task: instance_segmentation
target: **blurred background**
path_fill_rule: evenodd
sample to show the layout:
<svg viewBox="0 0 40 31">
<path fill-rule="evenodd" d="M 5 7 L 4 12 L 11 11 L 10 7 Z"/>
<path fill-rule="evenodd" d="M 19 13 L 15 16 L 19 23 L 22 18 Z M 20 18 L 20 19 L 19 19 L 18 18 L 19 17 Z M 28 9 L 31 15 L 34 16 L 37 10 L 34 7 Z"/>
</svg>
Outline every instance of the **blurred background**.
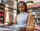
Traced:
<svg viewBox="0 0 40 31">
<path fill-rule="evenodd" d="M 32 13 L 33 17 L 34 15 L 35 22 L 34 20 L 35 27 L 35 31 L 37 30 L 37 27 L 39 31 L 40 29 L 40 0 L 0 0 L 0 27 L 3 26 L 7 26 L 4 24 L 9 24 L 7 23 L 11 20 L 12 22 L 16 15 L 17 10 L 16 12 L 17 8 L 17 6 L 18 2 L 23 1 L 26 3 L 27 7 L 28 13 Z M 8 30 L 8 29 L 7 28 L 7 30 Z"/>
</svg>

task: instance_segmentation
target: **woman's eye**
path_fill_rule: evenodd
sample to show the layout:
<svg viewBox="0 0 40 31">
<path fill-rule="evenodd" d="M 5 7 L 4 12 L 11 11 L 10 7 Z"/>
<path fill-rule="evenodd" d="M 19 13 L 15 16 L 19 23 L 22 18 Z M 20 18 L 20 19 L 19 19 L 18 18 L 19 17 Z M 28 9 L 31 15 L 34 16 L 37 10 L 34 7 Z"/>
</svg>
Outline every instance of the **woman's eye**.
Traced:
<svg viewBox="0 0 40 31">
<path fill-rule="evenodd" d="M 22 6 L 21 8 L 23 8 Z"/>
<path fill-rule="evenodd" d="M 24 8 L 22 7 L 17 7 L 20 8 Z"/>
</svg>

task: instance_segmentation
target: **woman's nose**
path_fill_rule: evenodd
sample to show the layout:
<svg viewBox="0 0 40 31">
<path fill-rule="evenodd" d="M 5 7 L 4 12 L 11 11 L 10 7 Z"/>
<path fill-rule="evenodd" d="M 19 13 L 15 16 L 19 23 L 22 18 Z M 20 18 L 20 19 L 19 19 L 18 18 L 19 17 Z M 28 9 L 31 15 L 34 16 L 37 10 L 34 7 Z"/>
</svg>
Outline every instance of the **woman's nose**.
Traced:
<svg viewBox="0 0 40 31">
<path fill-rule="evenodd" d="M 20 10 L 22 9 L 21 7 Z"/>
</svg>

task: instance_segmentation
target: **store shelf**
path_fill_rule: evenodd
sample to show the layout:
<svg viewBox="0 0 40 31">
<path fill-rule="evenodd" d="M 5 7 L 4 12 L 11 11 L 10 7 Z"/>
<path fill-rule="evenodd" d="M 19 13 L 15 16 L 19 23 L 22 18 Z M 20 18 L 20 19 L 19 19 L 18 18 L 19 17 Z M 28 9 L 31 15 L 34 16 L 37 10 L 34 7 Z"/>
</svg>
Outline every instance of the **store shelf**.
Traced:
<svg viewBox="0 0 40 31">
<path fill-rule="evenodd" d="M 5 18 L 2 16 L 0 16 L 0 18 Z"/>
<path fill-rule="evenodd" d="M 4 13 L 5 12 L 0 12 L 0 13 Z"/>
<path fill-rule="evenodd" d="M 40 18 L 40 14 L 36 16 L 38 16 L 38 18 Z"/>
<path fill-rule="evenodd" d="M 7 28 L 0 28 L 1 31 L 9 31 L 9 29 Z"/>
<path fill-rule="evenodd" d="M 0 4 L 0 24 L 4 24 L 4 4 Z M 2 20 L 2 18 L 3 18 L 3 19 Z"/>
<path fill-rule="evenodd" d="M 3 22 L 3 20 L 0 21 L 1 22 Z"/>
<path fill-rule="evenodd" d="M 0 9 L 4 10 L 5 9 L 1 8 Z"/>
<path fill-rule="evenodd" d="M 29 9 L 29 12 L 31 12 L 35 20 L 34 25 L 35 23 L 35 30 L 38 31 L 39 30 L 40 31 L 40 9 L 39 11 L 40 7 L 35 6 L 37 7 L 32 6 L 34 7 L 30 8 L 32 7 L 27 8 Z M 39 8 L 39 9 L 38 10 L 38 8 Z"/>
<path fill-rule="evenodd" d="M 0 27 L 5 26 L 7 26 L 7 24 L 0 24 Z"/>
<path fill-rule="evenodd" d="M 35 30 L 40 30 L 40 26 L 36 25 L 35 28 Z"/>
</svg>

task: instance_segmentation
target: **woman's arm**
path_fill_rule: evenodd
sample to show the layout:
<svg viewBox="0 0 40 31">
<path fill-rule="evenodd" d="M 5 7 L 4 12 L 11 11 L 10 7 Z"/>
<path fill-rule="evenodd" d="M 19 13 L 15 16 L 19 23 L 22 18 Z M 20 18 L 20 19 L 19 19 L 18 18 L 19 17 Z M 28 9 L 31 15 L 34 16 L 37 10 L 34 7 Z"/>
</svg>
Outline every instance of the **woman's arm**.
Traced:
<svg viewBox="0 0 40 31">
<path fill-rule="evenodd" d="M 17 14 L 13 20 L 12 22 L 11 19 L 8 23 L 9 26 L 13 24 L 17 24 Z"/>
<path fill-rule="evenodd" d="M 17 15 L 16 15 L 13 21 L 13 24 L 17 24 Z"/>
<path fill-rule="evenodd" d="M 8 24 L 9 26 L 12 25 L 12 14 L 13 13 L 9 12 L 9 20 Z"/>
<path fill-rule="evenodd" d="M 34 31 L 34 19 L 31 13 L 28 13 L 27 25 L 26 28 L 27 31 Z"/>
</svg>

